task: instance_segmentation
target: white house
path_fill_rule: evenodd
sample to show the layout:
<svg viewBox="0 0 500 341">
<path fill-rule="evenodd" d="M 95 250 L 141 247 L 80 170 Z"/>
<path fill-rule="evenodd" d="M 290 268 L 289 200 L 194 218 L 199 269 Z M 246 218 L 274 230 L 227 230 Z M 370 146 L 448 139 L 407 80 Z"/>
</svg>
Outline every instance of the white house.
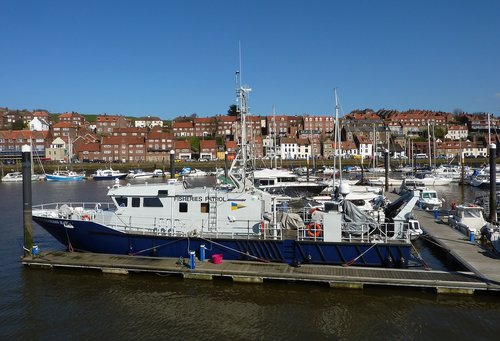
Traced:
<svg viewBox="0 0 500 341">
<path fill-rule="evenodd" d="M 302 159 L 308 159 L 312 156 L 311 145 L 309 139 L 303 139 L 299 138 L 297 141 L 298 150 L 297 151 L 297 158 Z"/>
<path fill-rule="evenodd" d="M 50 126 L 47 121 L 42 118 L 36 117 L 34 117 L 29 123 L 29 130 L 32 131 L 48 131 Z"/>
<path fill-rule="evenodd" d="M 56 137 L 52 142 L 50 146 L 51 147 L 46 148 L 46 157 L 54 161 L 58 161 L 67 159 L 68 154 L 67 147 L 67 143 L 60 137 Z"/>
<path fill-rule="evenodd" d="M 144 128 L 163 127 L 163 122 L 160 118 L 156 117 L 146 116 L 148 117 L 144 117 L 138 118 L 135 122 L 135 127 Z"/>
<path fill-rule="evenodd" d="M 295 138 L 282 138 L 281 141 L 281 158 L 284 159 L 296 159 L 297 157 L 298 151 L 298 147 L 297 142 Z"/>
<path fill-rule="evenodd" d="M 448 132 L 445 136 L 445 138 L 453 140 L 464 140 L 466 139 L 468 135 L 468 131 L 467 126 L 461 126 L 455 125 L 457 126 L 450 126 L 448 130 Z"/>
<path fill-rule="evenodd" d="M 355 141 L 358 151 L 358 155 L 359 155 L 363 158 L 371 158 L 373 153 L 373 146 L 372 142 L 363 136 L 359 135 L 355 135 Z"/>
</svg>

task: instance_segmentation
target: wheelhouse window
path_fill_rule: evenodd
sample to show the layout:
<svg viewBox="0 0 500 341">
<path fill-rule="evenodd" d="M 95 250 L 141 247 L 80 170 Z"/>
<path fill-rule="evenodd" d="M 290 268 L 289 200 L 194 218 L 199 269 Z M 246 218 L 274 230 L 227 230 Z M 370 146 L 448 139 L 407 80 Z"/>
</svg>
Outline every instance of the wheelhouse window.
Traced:
<svg viewBox="0 0 500 341">
<path fill-rule="evenodd" d="M 140 207 L 140 198 L 132 198 L 132 207 Z"/>
<path fill-rule="evenodd" d="M 146 197 L 148 198 L 143 198 L 143 207 L 163 207 L 163 205 L 158 197 Z"/>
<path fill-rule="evenodd" d="M 179 205 L 179 212 L 183 213 L 187 213 L 188 211 L 188 203 L 186 202 L 180 202 Z"/>
<path fill-rule="evenodd" d="M 127 205 L 127 198 L 125 197 L 116 197 L 115 199 L 118 206 L 121 207 L 126 207 Z"/>
<path fill-rule="evenodd" d="M 201 203 L 200 209 L 201 213 L 209 213 L 209 204 L 208 202 L 206 203 Z"/>
</svg>

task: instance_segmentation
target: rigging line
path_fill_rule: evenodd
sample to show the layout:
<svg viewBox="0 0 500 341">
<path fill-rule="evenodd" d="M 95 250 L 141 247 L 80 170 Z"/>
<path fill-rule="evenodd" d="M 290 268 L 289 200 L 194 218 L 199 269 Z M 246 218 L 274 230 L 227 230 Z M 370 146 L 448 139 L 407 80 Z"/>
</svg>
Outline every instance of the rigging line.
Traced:
<svg viewBox="0 0 500 341">
<path fill-rule="evenodd" d="M 200 237 L 198 238 L 200 239 L 209 242 L 213 243 L 213 244 L 223 248 L 225 248 L 236 253 L 238 253 L 251 258 L 261 261 L 265 263 L 270 263 L 270 261 L 256 256 L 251 255 L 235 249 L 218 243 L 212 240 L 207 239 Z"/>
</svg>

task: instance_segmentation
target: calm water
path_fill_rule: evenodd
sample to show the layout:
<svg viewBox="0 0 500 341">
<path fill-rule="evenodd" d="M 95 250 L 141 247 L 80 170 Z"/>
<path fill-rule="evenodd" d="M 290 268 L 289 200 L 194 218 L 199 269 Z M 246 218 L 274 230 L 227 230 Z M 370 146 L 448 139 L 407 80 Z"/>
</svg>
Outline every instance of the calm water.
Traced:
<svg viewBox="0 0 500 341">
<path fill-rule="evenodd" d="M 372 340 L 445 338 L 485 340 L 498 337 L 500 330 L 500 296 L 478 295 L 473 297 L 443 296 L 414 290 L 368 289 L 351 291 L 331 289 L 316 285 L 269 283 L 258 285 L 234 284 L 230 281 L 216 280 L 207 282 L 149 275 L 117 276 L 88 271 L 46 270 L 24 268 L 19 261 L 22 251 L 22 198 L 21 185 L 0 183 L 0 205 L 3 218 L 0 224 L 3 235 L 0 256 L 1 267 L 0 278 L 0 339 L 4 340 L 155 339 L 169 340 L 194 339 L 263 339 L 267 340 L 296 339 L 368 339 Z M 34 183 L 33 188 L 33 204 L 59 201 L 106 201 L 106 188 L 110 183 L 87 181 L 76 183 Z M 62 248 L 39 227 L 35 226 L 35 240 L 42 250 Z M 476 194 L 467 187 L 462 195 L 459 186 L 453 185 L 443 190 L 448 203 L 461 202 L 460 196 L 469 197 Z M 427 260 L 431 257 L 434 268 L 444 266 L 425 246 L 422 251 Z"/>
</svg>

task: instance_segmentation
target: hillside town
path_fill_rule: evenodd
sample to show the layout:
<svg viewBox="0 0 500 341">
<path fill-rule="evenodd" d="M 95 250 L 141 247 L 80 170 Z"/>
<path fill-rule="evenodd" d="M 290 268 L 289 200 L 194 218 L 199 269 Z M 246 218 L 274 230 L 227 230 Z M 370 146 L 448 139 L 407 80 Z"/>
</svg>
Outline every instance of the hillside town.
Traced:
<svg viewBox="0 0 500 341">
<path fill-rule="evenodd" d="M 170 159 L 171 150 L 176 159 L 201 161 L 223 159 L 226 152 L 230 160 L 236 155 L 242 131 L 240 118 L 236 115 L 219 115 L 211 117 L 183 116 L 167 121 L 152 116 L 133 118 L 117 115 L 99 115 L 91 117 L 74 112 L 51 114 L 45 110 L 23 111 L 0 108 L 0 158 L 5 164 L 20 159 L 22 145 L 31 144 L 35 154 L 42 160 L 60 162 L 164 162 Z M 466 158 L 487 157 L 489 137 L 492 143 L 499 143 L 497 132 L 499 120 L 484 113 L 476 114 L 439 112 L 423 110 L 396 111 L 383 109 L 376 111 L 365 109 L 352 112 L 339 119 L 342 157 L 371 159 L 388 150 L 392 159 L 406 159 L 419 156 L 448 159 L 461 156 Z M 247 137 L 254 157 L 260 159 L 278 158 L 291 160 L 302 159 L 332 159 L 336 149 L 334 141 L 335 118 L 331 115 L 280 115 L 247 116 Z"/>
</svg>

